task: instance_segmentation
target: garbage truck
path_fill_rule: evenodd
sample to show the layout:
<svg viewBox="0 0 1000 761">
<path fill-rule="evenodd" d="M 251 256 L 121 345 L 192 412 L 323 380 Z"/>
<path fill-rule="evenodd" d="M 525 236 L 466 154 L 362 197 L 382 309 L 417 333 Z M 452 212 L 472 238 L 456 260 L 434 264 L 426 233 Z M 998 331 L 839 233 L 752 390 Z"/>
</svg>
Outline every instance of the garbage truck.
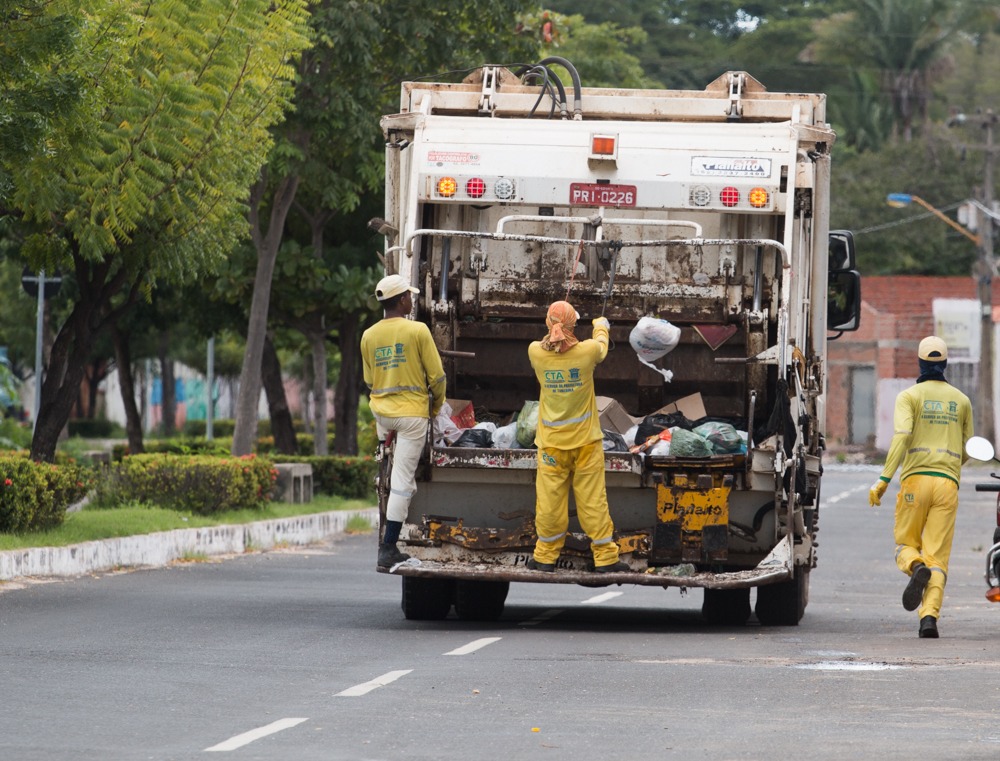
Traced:
<svg viewBox="0 0 1000 761">
<path fill-rule="evenodd" d="M 495 620 L 501 616 L 511 583 L 656 586 L 677 590 L 704 589 L 702 615 L 713 625 L 742 625 L 754 614 L 762 625 L 797 625 L 806 609 L 811 568 L 816 567 L 823 467 L 827 342 L 859 325 L 861 287 L 851 233 L 829 229 L 832 144 L 823 94 L 771 92 L 745 71 L 729 71 L 699 91 L 585 88 L 571 62 L 555 57 L 515 69 L 485 64 L 459 82 L 403 82 L 398 112 L 381 117 L 385 143 L 385 212 L 371 226 L 385 236 L 384 273 L 401 275 L 420 291 L 410 318 L 427 323 L 443 359 L 447 378 L 446 427 L 500 432 L 515 424 L 540 391 L 526 349 L 545 334 L 545 311 L 556 300 L 569 300 L 581 316 L 578 338 L 588 337 L 590 319 L 603 315 L 611 322 L 609 355 L 594 373 L 605 443 L 607 493 L 618 546 L 629 571 L 597 574 L 571 499 L 569 535 L 555 574 L 526 568 L 534 546 L 536 449 L 487 433 L 460 447 L 435 424 L 429 431 L 400 545 L 410 560 L 378 571 L 401 577 L 403 613 L 409 619 Z M 729 426 L 740 434 L 739 447 L 695 453 L 644 449 L 634 434 L 644 423 L 672 415 L 686 431 L 706 421 Z M 629 340 L 642 318 L 661 320 L 680 331 L 675 349 L 655 362 L 641 361 Z M 392 446 L 380 444 L 377 488 L 383 530 L 391 470 Z"/>
</svg>

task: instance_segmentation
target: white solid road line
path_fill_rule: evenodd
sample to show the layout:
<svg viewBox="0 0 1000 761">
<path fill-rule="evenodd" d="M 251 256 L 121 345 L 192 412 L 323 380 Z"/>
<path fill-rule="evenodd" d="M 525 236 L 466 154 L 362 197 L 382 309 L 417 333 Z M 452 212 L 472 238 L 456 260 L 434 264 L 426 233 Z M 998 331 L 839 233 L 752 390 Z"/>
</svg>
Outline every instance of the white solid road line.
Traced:
<svg viewBox="0 0 1000 761">
<path fill-rule="evenodd" d="M 223 742 L 205 749 L 205 752 L 232 751 L 261 738 L 295 726 L 308 720 L 307 718 L 285 718 L 264 726 L 233 737 Z"/>
<path fill-rule="evenodd" d="M 410 673 L 412 669 L 406 670 L 392 671 L 370 681 L 354 686 L 336 694 L 336 696 L 351 697 L 362 696 L 375 689 L 386 685 Z"/>
<path fill-rule="evenodd" d="M 613 591 L 615 592 L 607 592 L 588 599 L 581 602 L 581 604 L 600 604 L 616 597 L 621 596 L 624 592 Z"/>
<path fill-rule="evenodd" d="M 444 655 L 463 655 L 471 653 L 484 647 L 500 640 L 500 637 L 490 637 L 475 640 L 466 645 L 448 652 Z"/>
</svg>

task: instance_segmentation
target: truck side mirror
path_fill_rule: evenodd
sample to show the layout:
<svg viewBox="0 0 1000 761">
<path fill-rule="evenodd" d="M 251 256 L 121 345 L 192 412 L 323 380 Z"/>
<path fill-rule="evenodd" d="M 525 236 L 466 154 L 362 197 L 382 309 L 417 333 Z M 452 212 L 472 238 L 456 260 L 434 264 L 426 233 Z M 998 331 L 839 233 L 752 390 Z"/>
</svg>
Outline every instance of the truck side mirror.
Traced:
<svg viewBox="0 0 1000 761">
<path fill-rule="evenodd" d="M 829 232 L 828 255 L 828 272 L 835 272 L 847 271 L 856 269 L 856 252 L 853 234 L 846 230 L 834 230 Z"/>
<path fill-rule="evenodd" d="M 856 331 L 860 325 L 861 295 L 861 281 L 860 274 L 856 269 L 856 252 L 853 234 L 846 230 L 834 230 L 829 232 L 828 243 L 828 286 L 827 309 L 827 331 Z"/>
<path fill-rule="evenodd" d="M 861 275 L 855 270 L 828 273 L 827 330 L 832 331 L 856 331 L 860 325 L 861 297 Z"/>
</svg>

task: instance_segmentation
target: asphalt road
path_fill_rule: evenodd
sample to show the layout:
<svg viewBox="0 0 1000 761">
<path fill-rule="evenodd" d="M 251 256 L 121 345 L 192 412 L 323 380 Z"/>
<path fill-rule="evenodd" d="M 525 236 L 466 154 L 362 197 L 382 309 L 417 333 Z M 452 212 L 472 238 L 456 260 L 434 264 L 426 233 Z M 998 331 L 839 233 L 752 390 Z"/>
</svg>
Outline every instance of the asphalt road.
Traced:
<svg viewBox="0 0 1000 761">
<path fill-rule="evenodd" d="M 823 483 L 819 567 L 812 573 L 811 604 L 798 627 L 709 628 L 700 617 L 701 594 L 623 585 L 597 589 L 562 585 L 513 585 L 501 622 L 406 622 L 399 607 L 400 580 L 374 571 L 374 537 L 347 537 L 313 549 L 253 555 L 155 570 L 0 587 L 0 676 L 4 704 L 0 714 L 0 758 L 20 761 L 205 759 L 221 753 L 235 759 L 299 760 L 568 759 L 974 759 L 1000 759 L 1000 725 L 995 705 L 1000 697 L 1000 606 L 985 602 L 981 567 L 995 521 L 993 499 L 971 491 L 978 471 L 967 471 L 939 640 L 918 640 L 916 614 L 903 611 L 899 600 L 906 578 L 894 568 L 891 529 L 895 483 L 878 511 L 867 506 L 867 489 L 878 473 L 874 468 L 830 468 Z"/>
</svg>

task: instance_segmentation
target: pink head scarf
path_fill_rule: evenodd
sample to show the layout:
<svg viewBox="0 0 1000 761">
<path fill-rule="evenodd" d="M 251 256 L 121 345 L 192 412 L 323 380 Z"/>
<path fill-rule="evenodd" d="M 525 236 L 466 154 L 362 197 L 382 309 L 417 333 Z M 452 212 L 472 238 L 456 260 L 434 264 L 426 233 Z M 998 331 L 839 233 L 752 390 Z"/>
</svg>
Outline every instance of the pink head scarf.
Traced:
<svg viewBox="0 0 1000 761">
<path fill-rule="evenodd" d="M 559 353 L 567 351 L 579 342 L 573 332 L 575 328 L 578 316 L 576 311 L 572 305 L 565 301 L 557 301 L 550 305 L 546 317 L 546 322 L 549 332 L 541 341 L 542 347 L 547 350 Z"/>
</svg>

